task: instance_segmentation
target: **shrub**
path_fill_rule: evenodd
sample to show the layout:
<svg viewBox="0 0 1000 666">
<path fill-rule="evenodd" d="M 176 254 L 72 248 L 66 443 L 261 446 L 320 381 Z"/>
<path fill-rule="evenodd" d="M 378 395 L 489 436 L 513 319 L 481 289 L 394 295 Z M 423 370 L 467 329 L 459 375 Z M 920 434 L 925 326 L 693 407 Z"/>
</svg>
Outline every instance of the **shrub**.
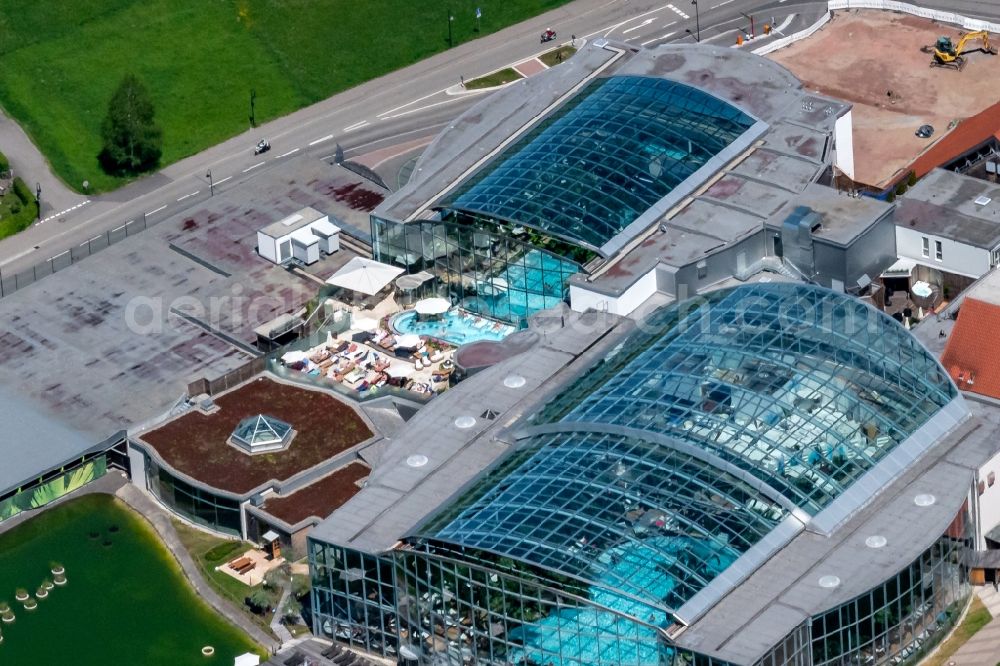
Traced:
<svg viewBox="0 0 1000 666">
<path fill-rule="evenodd" d="M 5 155 L 0 151 L 0 177 L 6 177 L 9 175 L 10 167 L 9 162 Z"/>
<path fill-rule="evenodd" d="M 887 196 L 886 201 L 890 203 L 891 203 L 895 200 L 896 196 L 894 192 L 890 192 Z"/>
<path fill-rule="evenodd" d="M 34 194 L 23 180 L 19 177 L 14 179 L 13 186 L 14 194 L 26 205 L 34 202 Z"/>
<path fill-rule="evenodd" d="M 914 171 L 911 171 L 908 176 L 907 181 L 906 181 L 908 186 L 911 187 L 915 185 L 917 181 L 916 175 Z"/>
<path fill-rule="evenodd" d="M 907 191 L 908 187 L 905 182 L 900 182 L 897 186 L 895 192 L 898 197 L 903 194 Z"/>
</svg>

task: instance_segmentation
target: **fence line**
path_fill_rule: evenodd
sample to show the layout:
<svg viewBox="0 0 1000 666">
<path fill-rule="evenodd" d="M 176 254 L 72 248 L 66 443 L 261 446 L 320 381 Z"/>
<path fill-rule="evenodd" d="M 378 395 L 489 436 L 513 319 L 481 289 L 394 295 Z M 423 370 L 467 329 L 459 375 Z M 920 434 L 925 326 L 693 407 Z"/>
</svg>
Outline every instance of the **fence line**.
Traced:
<svg viewBox="0 0 1000 666">
<path fill-rule="evenodd" d="M 895 0 L 828 0 L 828 10 L 861 9 L 875 9 L 906 13 L 936 21 L 961 25 L 964 29 L 972 31 L 985 30 L 991 32 L 1000 32 L 1000 24 L 967 17 L 957 13 L 926 8 Z"/>
<path fill-rule="evenodd" d="M 41 279 L 66 268 L 94 254 L 128 238 L 136 235 L 163 221 L 175 213 L 158 213 L 154 215 L 144 213 L 142 217 L 127 221 L 119 226 L 105 232 L 30 267 L 12 274 L 6 274 L 0 269 L 0 299 L 36 282 Z M 206 193 L 198 199 L 205 200 L 209 198 L 210 194 Z"/>
</svg>

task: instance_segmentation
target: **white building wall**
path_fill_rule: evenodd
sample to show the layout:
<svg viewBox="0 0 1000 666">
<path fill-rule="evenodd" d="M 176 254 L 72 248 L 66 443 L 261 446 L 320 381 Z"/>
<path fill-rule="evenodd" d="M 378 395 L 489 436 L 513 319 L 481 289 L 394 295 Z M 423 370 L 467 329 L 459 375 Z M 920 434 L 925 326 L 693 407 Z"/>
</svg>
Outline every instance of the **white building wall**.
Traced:
<svg viewBox="0 0 1000 666">
<path fill-rule="evenodd" d="M 853 144 L 853 128 L 852 111 L 850 110 L 835 121 L 834 131 L 835 151 L 835 166 L 852 180 L 855 180 L 855 170 Z"/>
<path fill-rule="evenodd" d="M 145 457 L 143 453 L 129 444 L 127 449 L 132 483 L 139 489 L 148 495 Z"/>
<path fill-rule="evenodd" d="M 570 284 L 570 303 L 573 310 L 580 312 L 592 309 L 622 316 L 627 316 L 657 291 L 656 269 L 654 268 L 642 277 L 620 296 L 615 297 L 589 290 L 577 284 Z"/>
<path fill-rule="evenodd" d="M 978 494 L 978 506 L 977 547 L 981 549 L 986 548 L 984 535 L 1000 524 L 1000 451 L 980 467 L 977 473 L 976 493 Z M 980 486 L 984 492 L 979 493 Z M 989 483 L 992 477 L 993 483 Z"/>
<path fill-rule="evenodd" d="M 257 233 L 257 243 L 259 255 L 275 263 L 279 263 L 277 252 L 277 240 L 270 237 L 259 231 Z"/>
<path fill-rule="evenodd" d="M 899 257 L 912 259 L 921 264 L 933 267 L 945 272 L 978 278 L 990 271 L 990 253 L 986 250 L 897 225 L 896 230 L 896 249 Z M 936 259 L 936 242 L 942 242 L 942 257 L 940 261 Z M 928 257 L 923 254 L 923 237 L 928 238 Z"/>
</svg>

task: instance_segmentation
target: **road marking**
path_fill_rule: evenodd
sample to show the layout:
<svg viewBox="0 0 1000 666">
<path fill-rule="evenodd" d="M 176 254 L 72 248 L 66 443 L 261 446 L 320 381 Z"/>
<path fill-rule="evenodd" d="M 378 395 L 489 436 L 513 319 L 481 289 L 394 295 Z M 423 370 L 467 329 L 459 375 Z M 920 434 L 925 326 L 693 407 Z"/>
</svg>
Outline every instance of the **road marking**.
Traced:
<svg viewBox="0 0 1000 666">
<path fill-rule="evenodd" d="M 198 194 L 200 190 L 183 196 L 177 199 L 178 202 L 182 201 L 188 198 Z"/>
<path fill-rule="evenodd" d="M 216 181 L 214 181 L 214 185 L 217 186 L 220 184 L 229 180 L 233 177 L 232 176 L 228 176 L 224 178 Z"/>
<path fill-rule="evenodd" d="M 628 33 L 642 28 L 654 22 L 657 19 L 647 19 L 640 24 L 631 28 L 626 29 L 622 31 L 623 35 Z"/>
<path fill-rule="evenodd" d="M 167 208 L 167 204 L 162 206 L 152 211 L 147 212 L 146 215 L 151 215 L 159 212 Z"/>
<path fill-rule="evenodd" d="M 724 0 L 724 1 L 710 7 L 710 9 L 716 9 L 725 5 L 729 4 L 734 1 L 732 0 Z"/>
<path fill-rule="evenodd" d="M 333 134 L 330 134 L 310 142 L 309 143 L 308 145 L 311 146 L 318 144 L 331 139 L 333 138 Z"/>
<path fill-rule="evenodd" d="M 73 206 L 58 213 L 53 214 L 39 221 L 38 224 L 41 224 L 52 219 L 59 217 L 75 210 L 91 202 L 89 200 L 85 200 L 85 201 Z"/>
<path fill-rule="evenodd" d="M 256 168 L 265 164 L 266 163 L 262 161 L 243 170 L 243 173 L 246 173 Z"/>
<path fill-rule="evenodd" d="M 691 17 L 680 9 L 672 4 L 668 4 L 667 7 L 676 13 L 684 19 L 688 19 Z"/>
<path fill-rule="evenodd" d="M 349 132 L 363 127 L 368 124 L 368 120 L 364 120 L 349 126 L 343 129 L 344 132 Z"/>
<path fill-rule="evenodd" d="M 667 8 L 670 5 L 665 5 L 646 12 L 601 29 L 583 36 L 584 39 L 603 33 L 605 37 L 609 36 L 611 32 L 626 24 Z"/>
<path fill-rule="evenodd" d="M 416 108 L 393 115 L 382 118 L 384 120 L 394 119 L 429 109 L 439 106 L 457 101 L 462 101 L 463 97 L 455 97 L 444 101 Z"/>
<path fill-rule="evenodd" d="M 278 156 L 276 157 L 281 158 L 286 157 L 295 153 L 299 151 L 301 149 L 297 148 L 295 148 L 285 153 Z"/>
<path fill-rule="evenodd" d="M 388 115 L 434 96 L 439 94 L 445 91 L 438 91 L 413 100 L 410 102 L 386 111 L 376 115 L 376 118 L 380 119 Z"/>
<path fill-rule="evenodd" d="M 641 46 L 645 46 L 651 43 L 667 39 L 668 38 L 677 33 L 677 31 L 673 31 L 664 35 L 640 43 Z"/>
</svg>

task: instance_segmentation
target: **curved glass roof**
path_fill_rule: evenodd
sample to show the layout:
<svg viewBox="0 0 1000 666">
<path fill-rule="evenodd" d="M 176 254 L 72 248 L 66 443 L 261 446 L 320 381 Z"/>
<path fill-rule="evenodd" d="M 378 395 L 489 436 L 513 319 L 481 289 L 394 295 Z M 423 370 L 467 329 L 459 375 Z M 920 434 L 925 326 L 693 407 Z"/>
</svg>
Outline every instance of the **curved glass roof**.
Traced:
<svg viewBox="0 0 1000 666">
<path fill-rule="evenodd" d="M 735 107 L 696 88 L 664 79 L 635 76 L 617 76 L 596 79 L 457 190 L 441 207 L 482 214 L 539 229 L 551 235 L 593 248 L 600 248 L 753 125 L 754 120 Z"/>
<path fill-rule="evenodd" d="M 815 515 L 958 394 L 934 358 L 896 322 L 858 301 L 829 290 L 794 284 L 762 284 L 715 292 L 700 300 L 660 309 L 612 353 L 538 413 L 516 453 L 420 530 L 419 536 L 512 557 L 587 581 L 605 591 L 590 595 L 595 602 L 630 615 L 636 602 L 675 611 L 796 510 Z"/>
</svg>

